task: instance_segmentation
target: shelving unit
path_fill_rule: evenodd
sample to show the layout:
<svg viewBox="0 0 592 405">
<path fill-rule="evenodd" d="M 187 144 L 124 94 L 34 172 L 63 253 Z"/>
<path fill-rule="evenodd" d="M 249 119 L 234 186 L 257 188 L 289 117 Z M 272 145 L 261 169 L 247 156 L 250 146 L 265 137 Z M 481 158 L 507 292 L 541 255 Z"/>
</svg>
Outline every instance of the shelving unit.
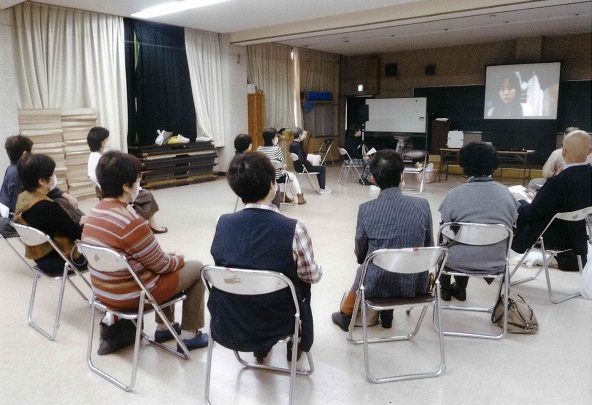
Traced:
<svg viewBox="0 0 592 405">
<path fill-rule="evenodd" d="M 213 169 L 217 155 L 212 142 L 192 142 L 184 144 L 164 145 L 160 146 L 154 145 L 130 147 L 129 153 L 139 158 L 142 165 L 142 177 L 141 186 L 146 189 L 157 189 L 198 183 L 215 180 L 216 176 Z"/>
</svg>

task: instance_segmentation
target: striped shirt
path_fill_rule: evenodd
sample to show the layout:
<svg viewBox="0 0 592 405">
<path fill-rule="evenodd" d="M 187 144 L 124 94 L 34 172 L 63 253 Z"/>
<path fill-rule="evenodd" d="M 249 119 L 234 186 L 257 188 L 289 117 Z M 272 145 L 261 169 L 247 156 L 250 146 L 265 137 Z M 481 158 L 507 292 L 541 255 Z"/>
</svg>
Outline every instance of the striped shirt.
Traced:
<svg viewBox="0 0 592 405">
<path fill-rule="evenodd" d="M 256 152 L 260 152 L 266 155 L 270 160 L 274 160 L 279 161 L 285 163 L 285 159 L 282 152 L 281 148 L 277 146 L 259 146 Z M 284 169 L 276 169 L 276 180 L 286 173 Z"/>
<path fill-rule="evenodd" d="M 310 284 L 317 283 L 322 278 L 322 267 L 315 262 L 311 238 L 305 226 L 301 221 L 297 220 L 292 246 L 293 258 L 297 265 L 297 273 L 300 280 Z M 245 209 L 251 208 L 269 210 L 280 213 L 276 206 L 272 204 L 249 203 L 245 205 Z"/>
<path fill-rule="evenodd" d="M 123 202 L 116 200 L 104 199 L 89 213 L 83 230 L 82 241 L 97 246 L 108 247 L 124 255 L 132 268 L 158 302 L 170 298 L 176 291 L 179 277 L 177 272 L 184 264 L 184 257 L 164 253 L 155 238 L 147 222 L 133 211 Z M 140 288 L 127 270 L 112 272 L 99 272 L 89 266 L 93 289 L 98 298 L 107 305 L 115 309 L 131 309 L 137 307 L 138 300 L 140 293 Z"/>
</svg>

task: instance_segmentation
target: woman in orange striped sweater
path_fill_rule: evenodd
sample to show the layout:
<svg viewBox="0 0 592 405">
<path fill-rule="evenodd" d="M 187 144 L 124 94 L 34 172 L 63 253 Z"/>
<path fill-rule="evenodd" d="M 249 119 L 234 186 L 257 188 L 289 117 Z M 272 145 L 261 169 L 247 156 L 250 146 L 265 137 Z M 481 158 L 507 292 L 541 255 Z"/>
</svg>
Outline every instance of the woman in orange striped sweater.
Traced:
<svg viewBox="0 0 592 405">
<path fill-rule="evenodd" d="M 101 187 L 103 198 L 87 217 L 82 236 L 83 241 L 94 245 L 109 247 L 125 255 L 131 266 L 158 302 L 164 301 L 183 290 L 188 297 L 183 301 L 182 325 L 174 324 L 174 328 L 181 333 L 181 337 L 189 350 L 208 346 L 208 336 L 198 330 L 204 326 L 204 286 L 201 280 L 201 272 L 202 264 L 198 261 L 185 261 L 182 254 L 168 254 L 163 251 L 154 236 L 147 221 L 127 207 L 138 195 L 141 171 L 141 167 L 138 159 L 130 155 L 115 151 L 103 153 L 96 169 L 98 181 Z M 127 271 L 106 275 L 91 268 L 90 271 L 93 288 L 98 298 L 106 304 L 116 309 L 130 309 L 137 308 L 140 290 Z M 171 333 L 156 315 L 157 328 L 154 340 L 161 342 L 172 339 Z M 174 306 L 162 309 L 170 321 L 174 322 Z"/>
</svg>

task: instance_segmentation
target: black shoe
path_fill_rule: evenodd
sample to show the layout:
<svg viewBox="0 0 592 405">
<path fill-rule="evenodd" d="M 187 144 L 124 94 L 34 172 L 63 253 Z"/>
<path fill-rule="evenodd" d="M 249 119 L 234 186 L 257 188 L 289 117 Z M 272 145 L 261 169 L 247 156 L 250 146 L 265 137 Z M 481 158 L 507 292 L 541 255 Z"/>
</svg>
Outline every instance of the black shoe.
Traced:
<svg viewBox="0 0 592 405">
<path fill-rule="evenodd" d="M 388 329 L 392 328 L 393 318 L 393 311 L 391 310 L 386 310 L 384 311 L 380 311 L 380 316 L 381 324 L 383 328 Z"/>
<path fill-rule="evenodd" d="M 100 342 L 97 354 L 100 355 L 104 355 L 116 352 L 130 345 L 135 344 L 136 326 L 131 320 L 121 319 L 111 325 L 107 325 L 102 322 L 100 324 Z"/>
<path fill-rule="evenodd" d="M 446 289 L 441 287 L 440 292 L 440 297 L 442 301 L 451 301 L 451 291 L 450 289 Z"/>
<path fill-rule="evenodd" d="M 292 355 L 293 343 L 294 342 L 290 341 L 288 342 L 287 343 L 287 358 L 288 362 L 291 362 L 292 360 Z M 298 344 L 297 353 L 297 361 L 300 360 L 303 351 Z"/>
<path fill-rule="evenodd" d="M 343 331 L 347 332 L 348 331 L 352 316 L 344 313 L 340 311 L 339 311 L 332 314 L 332 319 L 333 323 L 340 327 Z"/>
<path fill-rule="evenodd" d="M 173 339 L 173 335 L 172 334 L 168 328 L 166 328 L 162 330 L 156 330 L 154 334 L 154 341 L 158 343 L 163 343 Z M 174 330 L 179 334 L 181 333 L 181 327 L 179 323 L 175 322 L 176 323 L 172 324 Z"/>
<path fill-rule="evenodd" d="M 268 354 L 271 349 L 266 349 L 268 350 L 256 351 L 253 353 L 256 360 L 258 364 L 263 364 L 264 360 Z"/>
<path fill-rule="evenodd" d="M 457 286 L 454 282 L 451 286 L 450 294 L 458 300 L 461 301 L 465 301 L 466 299 L 466 288 L 462 288 Z"/>
<path fill-rule="evenodd" d="M 359 179 L 359 183 L 363 185 L 368 186 L 369 186 L 373 184 L 369 181 L 365 179 Z"/>
</svg>

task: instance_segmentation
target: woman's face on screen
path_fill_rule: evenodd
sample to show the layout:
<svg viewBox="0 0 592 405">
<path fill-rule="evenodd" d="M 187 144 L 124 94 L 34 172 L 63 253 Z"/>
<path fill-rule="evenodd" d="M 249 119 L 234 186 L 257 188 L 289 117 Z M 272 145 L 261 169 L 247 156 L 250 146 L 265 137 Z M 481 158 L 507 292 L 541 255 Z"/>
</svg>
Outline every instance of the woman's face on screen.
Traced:
<svg viewBox="0 0 592 405">
<path fill-rule="evenodd" d="M 502 100 L 505 104 L 507 104 L 511 103 L 515 99 L 517 90 L 511 85 L 510 79 L 504 79 L 502 86 L 499 92 L 499 94 Z"/>
</svg>

